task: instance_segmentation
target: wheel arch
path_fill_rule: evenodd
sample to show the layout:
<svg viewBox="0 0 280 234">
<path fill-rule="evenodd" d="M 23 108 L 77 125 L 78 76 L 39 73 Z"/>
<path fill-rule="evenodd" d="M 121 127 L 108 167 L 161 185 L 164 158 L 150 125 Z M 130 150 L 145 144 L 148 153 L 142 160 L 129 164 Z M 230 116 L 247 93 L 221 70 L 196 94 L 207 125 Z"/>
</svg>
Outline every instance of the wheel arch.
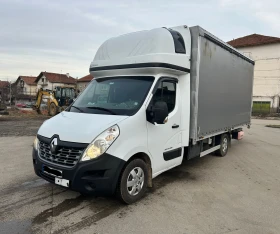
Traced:
<svg viewBox="0 0 280 234">
<path fill-rule="evenodd" d="M 136 153 L 129 158 L 125 164 L 123 168 L 123 171 L 126 166 L 130 162 L 135 159 L 140 159 L 144 161 L 147 165 L 148 169 L 148 187 L 152 187 L 152 163 L 150 157 L 146 153 L 142 152 L 137 152 L 139 153 Z"/>
<path fill-rule="evenodd" d="M 217 146 L 220 142 L 221 138 L 223 135 L 227 135 L 229 138 L 229 143 L 231 143 L 232 136 L 232 132 L 231 131 L 225 132 L 215 136 L 215 141 Z"/>
</svg>

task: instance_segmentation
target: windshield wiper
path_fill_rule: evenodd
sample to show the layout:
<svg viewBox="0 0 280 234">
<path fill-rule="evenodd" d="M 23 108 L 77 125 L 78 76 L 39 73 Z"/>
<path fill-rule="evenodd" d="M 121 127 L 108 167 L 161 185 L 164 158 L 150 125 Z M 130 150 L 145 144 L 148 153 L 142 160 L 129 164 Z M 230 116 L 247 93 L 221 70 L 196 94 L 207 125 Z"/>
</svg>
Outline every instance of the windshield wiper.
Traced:
<svg viewBox="0 0 280 234">
<path fill-rule="evenodd" d="M 83 110 L 77 107 L 72 105 L 71 108 L 73 107 L 74 108 L 78 110 L 82 113 L 85 112 Z"/>
<path fill-rule="evenodd" d="M 100 107 L 86 107 L 90 109 L 95 109 L 105 111 L 111 113 L 113 115 L 117 115 L 115 112 L 109 109 L 104 108 Z"/>
</svg>

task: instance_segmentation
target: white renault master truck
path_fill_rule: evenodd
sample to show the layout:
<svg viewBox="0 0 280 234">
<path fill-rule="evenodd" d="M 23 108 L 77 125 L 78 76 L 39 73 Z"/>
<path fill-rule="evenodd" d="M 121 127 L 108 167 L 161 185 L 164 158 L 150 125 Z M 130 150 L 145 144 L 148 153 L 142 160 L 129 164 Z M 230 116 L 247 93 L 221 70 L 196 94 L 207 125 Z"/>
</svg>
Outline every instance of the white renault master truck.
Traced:
<svg viewBox="0 0 280 234">
<path fill-rule="evenodd" d="M 116 194 L 123 202 L 130 204 L 143 197 L 147 187 L 151 187 L 153 178 L 168 170 L 182 164 L 183 157 L 187 160 L 214 152 L 221 156 L 227 155 L 231 139 L 241 139 L 243 135 L 242 126 L 250 126 L 254 62 L 213 35 L 198 26 L 194 27 L 181 26 L 172 28 L 160 28 L 128 34 L 110 39 L 104 42 L 98 50 L 90 67 L 90 72 L 94 78 L 91 82 L 67 110 L 44 122 L 40 128 L 34 142 L 33 157 L 34 168 L 37 175 L 52 183 L 86 194 L 101 195 L 109 195 Z"/>
</svg>

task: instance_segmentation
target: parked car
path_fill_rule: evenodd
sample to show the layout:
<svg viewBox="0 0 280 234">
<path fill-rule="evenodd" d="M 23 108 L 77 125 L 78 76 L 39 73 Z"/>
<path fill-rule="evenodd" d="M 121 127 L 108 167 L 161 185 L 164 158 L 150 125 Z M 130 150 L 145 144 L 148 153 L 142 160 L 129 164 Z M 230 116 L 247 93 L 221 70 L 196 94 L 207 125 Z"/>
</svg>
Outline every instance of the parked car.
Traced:
<svg viewBox="0 0 280 234">
<path fill-rule="evenodd" d="M 16 107 L 21 108 L 26 108 L 26 104 L 22 103 L 16 103 Z"/>
</svg>

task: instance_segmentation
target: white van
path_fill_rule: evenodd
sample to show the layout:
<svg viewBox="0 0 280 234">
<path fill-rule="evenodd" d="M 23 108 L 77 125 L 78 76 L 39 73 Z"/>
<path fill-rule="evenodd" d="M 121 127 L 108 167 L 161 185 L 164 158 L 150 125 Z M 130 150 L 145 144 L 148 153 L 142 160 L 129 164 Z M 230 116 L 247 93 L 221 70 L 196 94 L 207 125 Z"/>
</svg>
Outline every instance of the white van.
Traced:
<svg viewBox="0 0 280 234">
<path fill-rule="evenodd" d="M 40 128 L 34 143 L 33 162 L 36 174 L 48 181 L 86 194 L 103 195 L 117 194 L 122 201 L 129 204 L 141 198 L 148 187 L 152 187 L 152 179 L 165 171 L 182 164 L 183 156 L 187 159 L 201 157 L 214 151 L 221 156 L 226 156 L 231 139 L 241 139 L 243 135 L 242 126 L 250 125 L 251 111 L 253 74 L 254 62 L 200 27 L 179 26 L 171 29 L 161 28 L 124 35 L 107 40 L 98 50 L 90 67 L 90 71 L 94 78 L 88 86 L 67 110 L 46 121 Z"/>
</svg>

